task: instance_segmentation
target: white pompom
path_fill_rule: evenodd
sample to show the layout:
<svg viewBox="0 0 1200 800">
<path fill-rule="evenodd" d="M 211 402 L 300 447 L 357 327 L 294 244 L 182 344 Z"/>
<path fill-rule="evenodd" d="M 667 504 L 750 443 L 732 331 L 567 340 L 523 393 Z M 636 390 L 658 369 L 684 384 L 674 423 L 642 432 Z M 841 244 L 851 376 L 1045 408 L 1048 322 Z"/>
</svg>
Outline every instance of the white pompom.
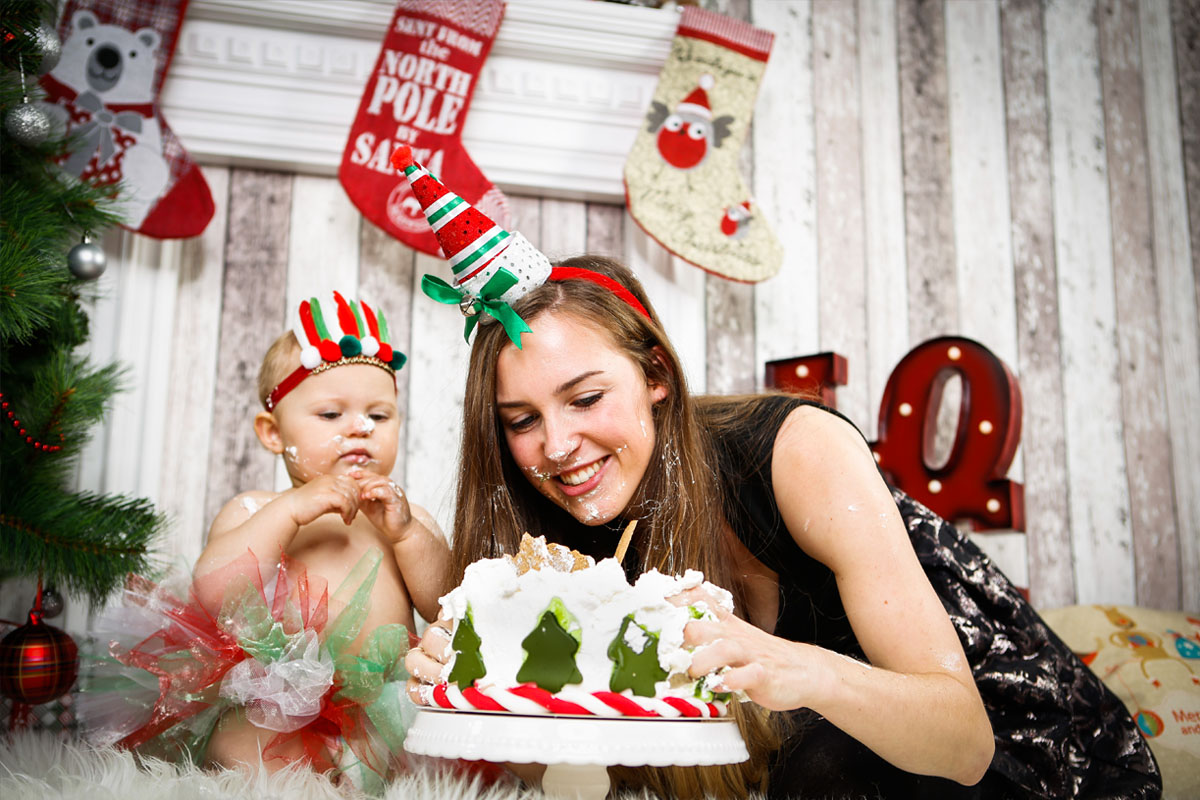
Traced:
<svg viewBox="0 0 1200 800">
<path fill-rule="evenodd" d="M 310 370 L 315 368 L 322 363 L 322 359 L 319 351 L 316 347 L 310 346 L 302 347 L 300 359 L 302 366 Z"/>
<path fill-rule="evenodd" d="M 361 339 L 362 354 L 369 357 L 375 356 L 379 352 L 380 346 L 380 342 L 374 337 L 369 335 Z"/>
<path fill-rule="evenodd" d="M 699 87 L 707 91 L 713 88 L 715 81 L 712 75 L 707 73 L 700 76 L 699 81 Z"/>
</svg>

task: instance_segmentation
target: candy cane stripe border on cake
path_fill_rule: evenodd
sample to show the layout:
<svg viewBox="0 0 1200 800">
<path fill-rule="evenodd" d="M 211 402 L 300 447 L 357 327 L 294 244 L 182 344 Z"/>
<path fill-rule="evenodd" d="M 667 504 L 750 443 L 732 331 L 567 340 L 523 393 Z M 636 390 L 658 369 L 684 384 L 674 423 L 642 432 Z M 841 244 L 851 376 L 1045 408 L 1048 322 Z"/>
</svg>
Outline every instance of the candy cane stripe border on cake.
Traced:
<svg viewBox="0 0 1200 800">
<path fill-rule="evenodd" d="M 460 690 L 456 685 L 438 683 L 425 696 L 431 704 L 442 708 L 472 711 L 503 711 L 520 714 L 584 715 L 614 717 L 712 718 L 723 716 L 726 710 L 725 702 L 704 702 L 696 699 L 672 696 L 657 698 L 632 697 L 626 694 L 603 691 L 589 693 L 568 687 L 556 694 L 529 683 L 505 689 L 494 687 L 483 689 L 472 687 Z"/>
</svg>

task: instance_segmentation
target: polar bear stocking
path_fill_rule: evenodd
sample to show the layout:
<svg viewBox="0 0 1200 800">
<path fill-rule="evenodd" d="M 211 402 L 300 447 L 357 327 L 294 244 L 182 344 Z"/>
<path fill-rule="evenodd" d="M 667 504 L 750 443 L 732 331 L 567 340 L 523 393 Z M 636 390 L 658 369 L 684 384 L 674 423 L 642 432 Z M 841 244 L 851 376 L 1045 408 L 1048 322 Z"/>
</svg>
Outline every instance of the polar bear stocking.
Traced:
<svg viewBox="0 0 1200 800">
<path fill-rule="evenodd" d="M 188 0 L 67 0 L 60 26 L 62 54 L 55 68 L 41 79 L 50 113 L 66 126 L 76 145 L 61 163 L 67 172 L 100 185 L 120 183 L 119 198 L 126 228 L 156 238 L 184 238 L 200 234 L 214 214 L 212 197 L 204 177 L 166 123 L 159 106 L 159 94 L 172 57 Z"/>
<path fill-rule="evenodd" d="M 503 0 L 398 0 L 376 63 L 368 81 L 342 157 L 338 176 L 351 201 L 374 224 L 409 246 L 432 255 L 440 255 L 439 242 L 405 176 L 392 167 L 390 157 L 400 144 L 409 144 L 415 159 L 468 202 L 504 228 L 509 225 L 507 200 L 476 165 L 462 145 L 461 130 L 480 71 L 488 55 L 505 10 Z"/>
<path fill-rule="evenodd" d="M 762 281 L 778 272 L 782 259 L 782 247 L 739 175 L 738 159 L 749 125 L 758 88 L 772 45 L 773 34 L 744 22 L 693 6 L 685 7 L 648 113 L 626 160 L 624 172 L 627 206 L 632 217 L 646 232 L 674 254 L 716 275 L 744 282 Z"/>
</svg>

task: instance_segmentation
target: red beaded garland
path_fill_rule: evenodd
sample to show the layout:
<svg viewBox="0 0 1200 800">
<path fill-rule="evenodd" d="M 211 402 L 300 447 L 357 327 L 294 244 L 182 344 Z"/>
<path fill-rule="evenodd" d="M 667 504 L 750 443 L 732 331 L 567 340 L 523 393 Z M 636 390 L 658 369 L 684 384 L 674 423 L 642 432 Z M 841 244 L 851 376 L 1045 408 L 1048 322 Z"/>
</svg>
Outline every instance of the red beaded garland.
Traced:
<svg viewBox="0 0 1200 800">
<path fill-rule="evenodd" d="M 11 409 L 7 400 L 0 400 L 0 409 L 4 409 L 13 427 L 17 430 L 19 435 L 25 437 L 25 441 L 43 452 L 54 452 L 61 449 L 61 445 L 49 445 L 36 440 L 32 435 L 27 435 L 27 431 Z M 59 434 L 60 441 L 65 439 Z M 4 397 L 3 393 L 0 393 L 0 398 Z"/>
</svg>

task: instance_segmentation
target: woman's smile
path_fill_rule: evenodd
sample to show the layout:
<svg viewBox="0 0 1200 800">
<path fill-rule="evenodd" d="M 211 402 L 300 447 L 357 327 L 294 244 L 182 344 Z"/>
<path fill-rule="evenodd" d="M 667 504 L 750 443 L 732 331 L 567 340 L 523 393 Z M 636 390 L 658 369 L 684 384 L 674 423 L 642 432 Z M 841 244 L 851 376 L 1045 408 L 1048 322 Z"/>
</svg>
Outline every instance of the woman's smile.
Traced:
<svg viewBox="0 0 1200 800">
<path fill-rule="evenodd" d="M 608 462 L 609 457 L 605 456 L 580 468 L 561 473 L 556 478 L 562 485 L 561 490 L 569 496 L 577 496 L 588 493 L 598 487 L 603 478 L 603 471 Z"/>
</svg>

